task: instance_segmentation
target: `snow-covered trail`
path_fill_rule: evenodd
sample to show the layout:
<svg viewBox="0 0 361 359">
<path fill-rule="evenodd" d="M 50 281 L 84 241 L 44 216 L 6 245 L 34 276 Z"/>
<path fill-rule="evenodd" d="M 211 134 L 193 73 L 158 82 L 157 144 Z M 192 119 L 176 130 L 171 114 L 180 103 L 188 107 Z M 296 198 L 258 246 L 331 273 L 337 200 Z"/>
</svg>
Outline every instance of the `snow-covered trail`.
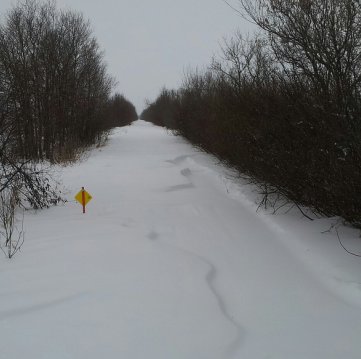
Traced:
<svg viewBox="0 0 361 359">
<path fill-rule="evenodd" d="M 343 253 L 332 236 L 320 235 L 318 227 L 299 218 L 278 219 L 257 212 L 241 193 L 233 193 L 222 181 L 222 169 L 213 164 L 213 159 L 193 148 L 180 138 L 168 134 L 165 130 L 139 120 L 129 127 L 116 130 L 106 147 L 93 151 L 90 157 L 79 165 L 64 169 L 62 176 L 64 184 L 69 190 L 69 200 L 84 185 L 93 197 L 84 216 L 76 202 L 26 215 L 26 241 L 22 252 L 11 261 L 0 259 L 0 358 L 13 359 L 117 358 L 132 359 L 271 359 L 360 359 L 361 352 L 361 262 Z M 337 259 L 334 263 L 321 260 L 322 255 Z"/>
</svg>

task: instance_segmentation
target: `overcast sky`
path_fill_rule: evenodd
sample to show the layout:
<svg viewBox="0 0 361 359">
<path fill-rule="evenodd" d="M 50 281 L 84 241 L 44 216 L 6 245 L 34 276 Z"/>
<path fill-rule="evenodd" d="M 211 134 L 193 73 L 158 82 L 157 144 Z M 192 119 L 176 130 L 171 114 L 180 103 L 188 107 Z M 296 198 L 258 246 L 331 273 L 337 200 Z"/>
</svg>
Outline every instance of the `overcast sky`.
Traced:
<svg viewBox="0 0 361 359">
<path fill-rule="evenodd" d="M 162 87 L 175 88 L 180 84 L 184 71 L 189 67 L 203 67 L 210 63 L 211 57 L 219 51 L 219 44 L 224 36 L 228 36 L 238 29 L 246 33 L 250 31 L 250 25 L 231 9 L 221 0 L 79 0 L 57 0 L 58 8 L 70 8 L 82 12 L 91 22 L 95 35 L 101 47 L 105 52 L 105 60 L 108 65 L 109 73 L 117 79 L 118 83 L 116 90 L 126 96 L 136 107 L 139 115 L 145 106 L 145 99 L 154 100 Z M 2 14 L 17 1 L 10 0 L 1 0 L 0 13 Z"/>
</svg>

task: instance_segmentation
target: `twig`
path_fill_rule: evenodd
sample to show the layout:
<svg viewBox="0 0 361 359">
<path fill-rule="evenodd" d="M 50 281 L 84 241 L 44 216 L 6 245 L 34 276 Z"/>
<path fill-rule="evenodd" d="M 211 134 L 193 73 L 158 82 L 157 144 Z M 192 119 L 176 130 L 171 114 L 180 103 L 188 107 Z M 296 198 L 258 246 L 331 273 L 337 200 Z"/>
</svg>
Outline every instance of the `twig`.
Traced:
<svg viewBox="0 0 361 359">
<path fill-rule="evenodd" d="M 334 228 L 338 229 L 335 227 L 339 225 L 339 220 L 337 221 L 330 226 L 329 229 L 326 230 L 321 232 L 322 234 L 326 233 L 330 233 L 332 229 L 333 230 Z"/>
<path fill-rule="evenodd" d="M 359 254 L 349 251 L 343 244 L 341 240 L 339 235 L 338 230 L 339 229 L 335 228 L 338 239 L 339 242 L 341 246 L 348 254 L 361 258 L 361 254 Z"/>
<path fill-rule="evenodd" d="M 314 219 L 308 216 L 300 207 L 296 202 L 295 204 L 301 213 L 307 218 L 312 221 L 314 220 Z"/>
<path fill-rule="evenodd" d="M 290 203 L 289 201 L 285 201 L 285 202 L 276 208 L 276 207 L 275 205 L 273 214 L 276 214 L 279 210 L 287 205 L 291 204 Z"/>
</svg>

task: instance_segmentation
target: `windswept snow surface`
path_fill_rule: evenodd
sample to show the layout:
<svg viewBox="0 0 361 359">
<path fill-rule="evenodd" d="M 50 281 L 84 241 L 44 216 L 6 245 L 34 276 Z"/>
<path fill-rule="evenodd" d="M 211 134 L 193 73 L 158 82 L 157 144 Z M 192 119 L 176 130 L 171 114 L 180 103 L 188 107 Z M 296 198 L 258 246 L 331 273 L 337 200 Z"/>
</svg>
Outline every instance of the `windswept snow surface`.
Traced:
<svg viewBox="0 0 361 359">
<path fill-rule="evenodd" d="M 0 358 L 9 359 L 123 358 L 128 359 L 361 359 L 361 260 L 348 254 L 341 249 L 334 231 L 321 234 L 331 226 L 333 220 L 317 220 L 310 222 L 297 212 L 274 215 L 256 210 L 256 196 L 249 187 L 232 178 L 232 172 L 216 164 L 216 160 L 163 129 L 138 120 L 132 126 L 115 130 L 106 147 L 94 150 L 88 159 L 79 164 L 62 170 L 63 183 L 69 189 L 68 204 L 35 213 L 27 212 L 25 218 L 26 240 L 21 253 L 11 260 L 0 259 Z M 340 227 L 340 234 L 346 246 L 353 251 L 361 251 L 361 244 L 357 231 Z M 83 185 L 94 196 L 84 215 L 73 197 Z"/>
</svg>

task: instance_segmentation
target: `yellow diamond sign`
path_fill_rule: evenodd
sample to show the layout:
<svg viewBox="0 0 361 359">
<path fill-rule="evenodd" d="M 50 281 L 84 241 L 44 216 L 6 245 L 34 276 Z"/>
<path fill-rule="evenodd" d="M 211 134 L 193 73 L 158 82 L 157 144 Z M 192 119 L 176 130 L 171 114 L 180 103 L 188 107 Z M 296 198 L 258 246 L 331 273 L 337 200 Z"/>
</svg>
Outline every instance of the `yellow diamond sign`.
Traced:
<svg viewBox="0 0 361 359">
<path fill-rule="evenodd" d="M 83 213 L 85 213 L 85 207 L 87 204 L 92 198 L 92 196 L 86 191 L 85 191 L 84 187 L 81 188 L 83 189 L 79 191 L 75 197 L 75 198 L 83 207 Z"/>
</svg>

